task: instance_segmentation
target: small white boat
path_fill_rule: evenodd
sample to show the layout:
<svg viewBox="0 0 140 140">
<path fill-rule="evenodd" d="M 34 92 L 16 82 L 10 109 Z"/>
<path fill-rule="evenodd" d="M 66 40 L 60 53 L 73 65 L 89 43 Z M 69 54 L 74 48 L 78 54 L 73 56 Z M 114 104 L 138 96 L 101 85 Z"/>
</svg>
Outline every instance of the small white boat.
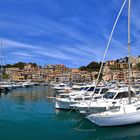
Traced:
<svg viewBox="0 0 140 140">
<path fill-rule="evenodd" d="M 69 110 L 70 108 L 70 104 L 76 103 L 78 103 L 73 101 L 73 102 L 68 98 L 70 98 L 69 94 L 61 94 L 58 96 L 57 97 L 55 100 L 55 107 L 56 109 L 60 109 Z"/>
<path fill-rule="evenodd" d="M 30 82 L 27 81 L 22 83 L 22 87 L 29 87 L 34 85 Z"/>
<path fill-rule="evenodd" d="M 57 94 L 64 93 L 66 92 L 67 93 L 71 92 L 72 89 L 69 85 L 62 83 L 59 84 L 54 86 L 53 88 L 54 90 Z"/>
<path fill-rule="evenodd" d="M 61 83 L 59 84 L 54 86 L 53 88 L 54 90 L 58 90 L 65 89 L 66 86 L 67 88 L 67 84 Z"/>
<path fill-rule="evenodd" d="M 4 89 L 11 90 L 12 88 L 12 87 L 11 83 L 3 82 L 1 82 L 0 85 L 1 88 L 6 88 Z"/>
<path fill-rule="evenodd" d="M 136 103 L 133 103 L 129 104 L 123 105 L 118 108 L 108 111 L 96 114 L 92 114 L 86 117 L 88 119 L 92 122 L 100 126 L 114 126 L 125 125 L 139 123 L 140 121 L 140 104 Z"/>
<path fill-rule="evenodd" d="M 104 92 L 100 92 L 103 91 L 105 91 L 103 90 L 107 88 L 100 88 L 103 89 L 98 93 L 95 92 L 94 96 L 92 97 L 92 101 L 81 102 L 74 105 L 73 105 L 75 109 L 80 110 L 78 111 L 84 115 L 88 115 L 94 113 L 102 112 L 107 110 L 108 108 L 113 109 L 118 107 L 122 104 L 120 103 L 127 103 L 128 101 L 128 88 L 126 87 L 127 88 L 122 88 L 112 89 L 108 90 L 104 95 Z M 136 99 L 135 94 L 134 92 L 131 92 L 131 94 L 133 98 L 132 100 L 136 101 L 137 97 Z"/>
<path fill-rule="evenodd" d="M 76 84 L 72 86 L 72 90 L 75 91 L 81 91 L 81 90 L 86 88 L 88 85 L 76 85 Z M 90 84 L 90 86 L 91 86 L 91 85 Z"/>
<path fill-rule="evenodd" d="M 55 104 L 55 108 L 60 109 L 70 109 L 68 110 L 72 109 L 76 109 L 74 107 L 75 104 L 81 103 L 79 102 L 83 102 L 87 103 L 85 102 L 90 102 L 92 95 L 93 89 L 94 91 L 94 87 L 89 87 L 87 91 L 85 90 L 74 92 L 72 92 L 68 94 L 61 94 L 56 97 Z M 98 98 L 100 97 L 101 99 L 102 95 L 99 93 L 102 93 L 100 92 L 104 90 L 101 90 L 105 88 L 100 88 L 102 87 L 98 88 L 95 90 L 95 92 L 100 94 L 98 94 Z M 106 90 L 108 90 L 107 87 Z"/>
</svg>

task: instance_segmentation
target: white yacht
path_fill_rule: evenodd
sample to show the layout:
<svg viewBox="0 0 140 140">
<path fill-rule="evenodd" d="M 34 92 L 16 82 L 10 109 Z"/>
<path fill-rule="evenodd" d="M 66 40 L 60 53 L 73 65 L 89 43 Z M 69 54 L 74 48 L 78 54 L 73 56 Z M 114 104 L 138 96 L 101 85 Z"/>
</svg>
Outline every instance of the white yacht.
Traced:
<svg viewBox="0 0 140 140">
<path fill-rule="evenodd" d="M 80 91 L 73 91 L 67 94 L 66 93 L 57 95 L 55 101 L 55 108 L 58 109 L 66 109 L 68 110 L 72 108 L 70 106 L 79 102 L 83 100 L 85 93 L 88 92 L 86 93 L 93 91 L 94 89 L 94 85 L 93 88 L 90 84 L 90 88 L 88 87 L 86 87 Z"/>
<path fill-rule="evenodd" d="M 84 84 L 79 85 L 81 84 L 76 84 L 72 86 L 72 90 L 75 91 L 80 91 L 84 89 L 88 86 L 87 84 L 83 85 Z M 90 86 L 91 86 L 91 85 L 90 84 Z"/>
<path fill-rule="evenodd" d="M 130 124 L 139 123 L 140 121 L 140 103 L 136 102 L 134 102 L 130 104 L 128 103 L 129 104 L 124 104 L 123 106 L 123 104 L 119 107 L 115 109 L 103 112 L 96 114 L 92 114 L 86 117 L 88 119 L 94 123 L 100 126 L 113 126 L 126 125 Z"/>
<path fill-rule="evenodd" d="M 54 86 L 53 88 L 55 91 L 55 92 L 59 94 L 60 93 L 66 93 L 64 92 L 68 93 L 71 92 L 72 88 L 67 84 L 61 83 L 59 84 Z"/>
<path fill-rule="evenodd" d="M 56 97 L 55 104 L 55 108 L 60 109 L 75 109 L 74 106 L 76 104 L 81 102 L 85 102 L 86 104 L 86 102 L 91 100 L 93 89 L 94 91 L 94 87 L 89 87 L 91 88 L 87 87 L 89 88 L 78 92 L 72 92 L 68 94 L 60 94 L 60 95 Z M 103 93 L 104 91 L 104 93 L 109 89 L 107 88 L 102 88 L 100 87 L 96 89 L 95 92 L 96 93 L 98 94 L 94 95 L 98 98 L 101 98 L 102 97 L 101 92 Z"/>
<path fill-rule="evenodd" d="M 22 87 L 29 87 L 35 85 L 33 84 L 29 81 L 27 81 L 22 83 Z"/>
<path fill-rule="evenodd" d="M 0 85 L 0 87 L 6 89 L 7 90 L 11 90 L 12 88 L 12 87 L 11 83 L 5 82 L 1 82 Z"/>
<path fill-rule="evenodd" d="M 78 110 L 79 110 L 79 112 L 85 115 L 92 114 L 92 113 L 96 113 L 105 111 L 109 109 L 113 109 L 118 107 L 122 104 L 120 103 L 127 103 L 128 101 L 128 88 L 126 87 L 127 88 L 111 89 L 105 93 L 102 97 L 103 98 L 96 98 L 96 96 L 93 96 L 92 100 L 84 102 L 81 102 L 74 105 L 74 108 Z M 136 101 L 138 99 L 135 96 L 135 94 L 132 90 L 131 93 L 132 98 L 133 96 L 132 100 Z"/>
<path fill-rule="evenodd" d="M 82 100 L 83 100 L 83 97 L 85 96 L 79 95 L 71 96 L 68 94 L 61 94 L 58 96 L 57 97 L 55 101 L 55 108 L 58 109 L 65 109 L 70 110 L 70 108 L 71 110 L 70 105 L 77 103 Z"/>
</svg>

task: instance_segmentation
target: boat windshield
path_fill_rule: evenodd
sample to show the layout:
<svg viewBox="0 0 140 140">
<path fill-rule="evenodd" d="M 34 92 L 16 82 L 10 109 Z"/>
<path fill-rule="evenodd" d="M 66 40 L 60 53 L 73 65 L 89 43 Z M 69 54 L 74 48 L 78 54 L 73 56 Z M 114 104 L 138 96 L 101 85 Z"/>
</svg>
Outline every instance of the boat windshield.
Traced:
<svg viewBox="0 0 140 140">
<path fill-rule="evenodd" d="M 69 98 L 69 95 L 60 95 L 60 98 Z"/>
<path fill-rule="evenodd" d="M 87 100 L 91 100 L 91 97 L 86 97 L 83 99 Z"/>
<path fill-rule="evenodd" d="M 86 87 L 84 88 L 82 89 L 85 90 L 86 90 L 90 87 Z"/>
<path fill-rule="evenodd" d="M 87 90 L 90 91 L 94 91 L 94 87 L 91 87 Z"/>
<path fill-rule="evenodd" d="M 100 90 L 101 89 L 95 89 L 95 92 L 93 93 L 98 94 Z"/>
<path fill-rule="evenodd" d="M 102 97 L 108 99 L 113 99 L 116 94 L 116 92 L 106 92 L 106 94 Z"/>
<path fill-rule="evenodd" d="M 128 92 L 124 91 L 126 92 L 120 92 L 116 95 L 115 99 L 128 98 L 129 96 Z M 131 91 L 130 93 L 131 97 L 135 97 L 135 94 Z"/>
<path fill-rule="evenodd" d="M 82 89 L 85 91 L 94 91 L 94 87 L 86 87 Z"/>
<path fill-rule="evenodd" d="M 105 94 L 108 90 L 108 88 L 103 88 L 100 93 L 101 94 Z"/>
<path fill-rule="evenodd" d="M 75 98 L 74 101 L 81 101 L 83 99 L 81 98 Z"/>
<path fill-rule="evenodd" d="M 65 87 L 65 85 L 59 85 L 59 87 Z"/>
</svg>

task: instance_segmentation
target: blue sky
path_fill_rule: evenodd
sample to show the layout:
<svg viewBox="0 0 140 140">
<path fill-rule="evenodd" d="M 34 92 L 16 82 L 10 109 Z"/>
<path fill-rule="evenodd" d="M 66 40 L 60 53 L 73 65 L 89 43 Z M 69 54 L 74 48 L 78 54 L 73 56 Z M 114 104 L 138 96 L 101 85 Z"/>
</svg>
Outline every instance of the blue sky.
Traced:
<svg viewBox="0 0 140 140">
<path fill-rule="evenodd" d="M 107 1 L 103 0 L 21 0 L 0 0 L 0 39 L 3 40 L 3 49 L 5 53 L 6 61 L 8 63 L 14 63 L 19 61 L 30 62 L 35 62 L 41 65 L 50 64 L 59 64 L 63 63 L 69 67 L 79 67 L 82 65 L 86 65 L 92 61 L 101 61 L 105 50 L 106 46 L 113 24 L 118 13 L 124 0 L 111 0 Z M 116 59 L 127 55 L 127 4 L 122 13 L 114 33 L 113 38 L 110 45 L 106 60 Z M 135 56 L 140 55 L 140 11 L 140 0 L 132 0 L 132 14 L 131 18 L 132 20 L 131 24 L 132 30 L 131 34 L 132 36 L 132 41 L 136 41 L 132 46 L 132 55 Z"/>
</svg>

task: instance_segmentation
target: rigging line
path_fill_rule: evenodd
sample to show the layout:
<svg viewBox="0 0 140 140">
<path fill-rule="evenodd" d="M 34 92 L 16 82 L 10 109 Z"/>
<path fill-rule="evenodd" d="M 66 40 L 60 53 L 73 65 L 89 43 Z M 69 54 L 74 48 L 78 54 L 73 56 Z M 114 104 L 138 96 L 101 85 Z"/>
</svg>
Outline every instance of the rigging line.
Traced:
<svg viewBox="0 0 140 140">
<path fill-rule="evenodd" d="M 92 97 L 93 98 L 94 93 L 98 83 L 100 75 L 101 75 L 102 70 L 105 58 L 110 44 L 114 31 L 118 22 L 120 16 L 127 1 L 128 0 L 124 0 L 123 4 L 119 12 L 115 21 L 110 35 L 106 48 L 103 58 L 100 69 L 98 75 L 97 79 L 96 80 L 95 87 L 93 92 Z M 89 108 L 90 107 L 92 100 L 92 98 L 89 104 Z"/>
<path fill-rule="evenodd" d="M 128 93 L 129 97 L 128 100 L 129 98 L 129 103 L 131 103 L 131 61 L 130 63 L 131 59 L 131 33 L 130 35 L 131 29 L 131 24 L 130 26 L 131 18 L 131 0 L 128 0 Z"/>
<path fill-rule="evenodd" d="M 73 107 L 71 110 L 70 109 L 66 115 L 69 115 L 74 109 Z"/>
</svg>

